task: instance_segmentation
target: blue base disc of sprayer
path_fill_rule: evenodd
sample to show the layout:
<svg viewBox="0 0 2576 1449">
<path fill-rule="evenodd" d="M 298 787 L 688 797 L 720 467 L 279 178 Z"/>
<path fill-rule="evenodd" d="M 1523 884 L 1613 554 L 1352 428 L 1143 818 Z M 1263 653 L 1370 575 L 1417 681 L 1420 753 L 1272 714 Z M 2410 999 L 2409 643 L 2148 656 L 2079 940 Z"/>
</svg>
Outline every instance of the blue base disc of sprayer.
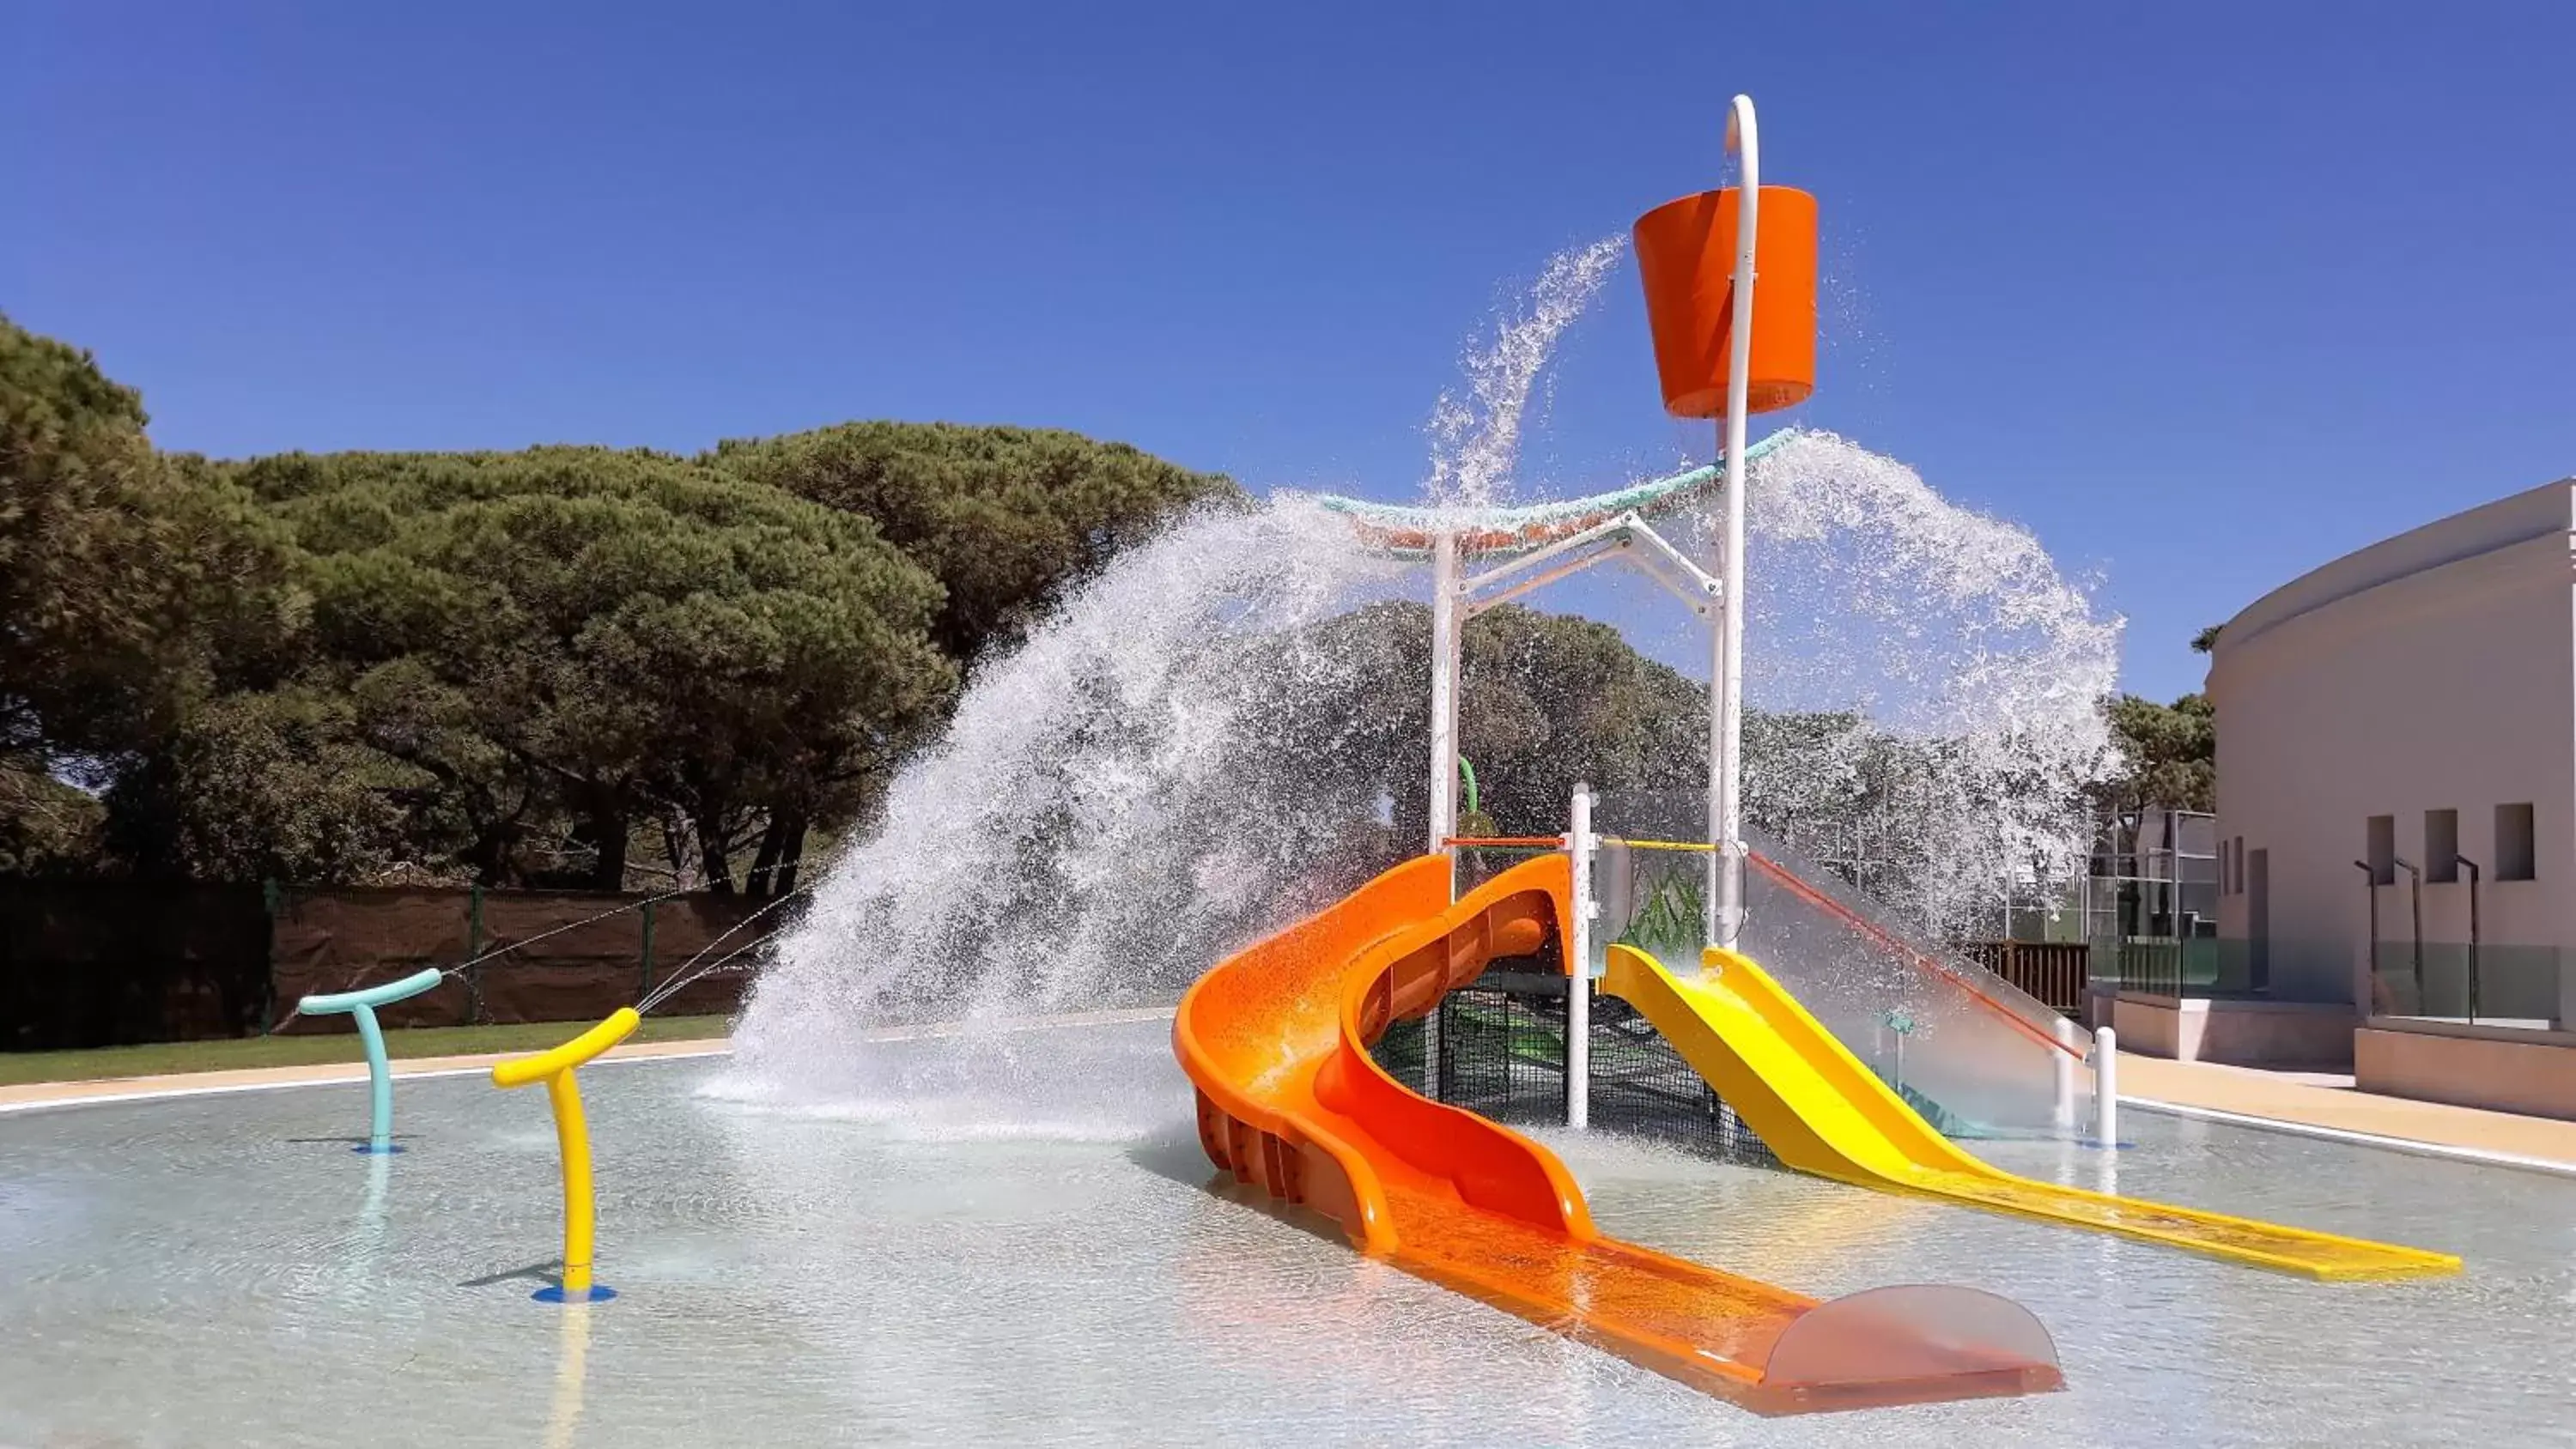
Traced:
<svg viewBox="0 0 2576 1449">
<path fill-rule="evenodd" d="M 615 1290 L 603 1285 L 594 1284 L 585 1295 L 578 1297 L 569 1297 L 560 1285 L 550 1285 L 536 1291 L 531 1297 L 536 1301 L 557 1304 L 572 1304 L 609 1301 L 619 1296 Z"/>
<path fill-rule="evenodd" d="M 381 1146 L 371 1143 L 359 1143 L 351 1149 L 353 1153 L 364 1155 L 386 1155 L 399 1154 L 405 1150 L 401 1145 L 389 1143 Z"/>
</svg>

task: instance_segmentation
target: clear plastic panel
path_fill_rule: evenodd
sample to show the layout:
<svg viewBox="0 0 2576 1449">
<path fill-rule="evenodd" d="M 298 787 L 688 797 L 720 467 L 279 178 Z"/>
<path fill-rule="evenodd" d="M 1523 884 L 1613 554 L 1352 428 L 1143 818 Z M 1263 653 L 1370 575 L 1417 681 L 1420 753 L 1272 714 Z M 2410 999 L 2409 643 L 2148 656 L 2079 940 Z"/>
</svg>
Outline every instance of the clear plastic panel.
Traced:
<svg viewBox="0 0 2576 1449">
<path fill-rule="evenodd" d="M 2562 986 L 2563 954 L 2557 947 L 2483 943 L 2473 950 L 2466 942 L 2430 940 L 2422 943 L 2419 969 L 2416 945 L 2410 940 L 2380 941 L 2375 948 L 2371 1010 L 2376 1014 L 2542 1029 L 2564 1029 Z"/>
<path fill-rule="evenodd" d="M 1794 1321 L 1773 1345 L 1761 1385 L 1772 1409 L 1862 1407 L 1966 1395 L 2044 1392 L 2064 1386 L 2057 1351 L 2049 1331 L 2026 1307 L 1988 1291 L 1941 1285 L 1903 1285 L 1867 1290 L 1825 1303 Z"/>
<path fill-rule="evenodd" d="M 2090 1073 L 2080 1062 L 2082 1036 L 2074 1024 L 1984 967 L 1909 935 L 1854 894 L 1830 884 L 1821 871 L 1783 858 L 1770 843 L 1754 837 L 1755 857 L 1745 869 L 1746 916 L 1741 948 L 1764 966 L 1857 1055 L 1867 1061 L 1945 1133 L 1961 1135 L 2048 1133 L 2070 1129 L 2077 1118 L 2073 1094 L 2090 1092 Z M 2062 1061 L 2074 1072 L 2061 1091 Z"/>
<path fill-rule="evenodd" d="M 1740 944 L 1851 1050 L 1946 1134 L 1968 1136 L 2068 1135 L 2083 1120 L 2092 1085 L 2081 1029 L 2003 978 L 1960 955 L 1921 939 L 1823 870 L 1798 860 L 1757 832 L 1746 832 L 1755 854 L 1745 870 L 1745 924 Z M 1691 968 L 1704 944 L 1708 854 L 1624 842 L 1606 847 L 1595 875 L 1603 910 L 1597 940 L 1636 945 L 1678 971 Z"/>
</svg>

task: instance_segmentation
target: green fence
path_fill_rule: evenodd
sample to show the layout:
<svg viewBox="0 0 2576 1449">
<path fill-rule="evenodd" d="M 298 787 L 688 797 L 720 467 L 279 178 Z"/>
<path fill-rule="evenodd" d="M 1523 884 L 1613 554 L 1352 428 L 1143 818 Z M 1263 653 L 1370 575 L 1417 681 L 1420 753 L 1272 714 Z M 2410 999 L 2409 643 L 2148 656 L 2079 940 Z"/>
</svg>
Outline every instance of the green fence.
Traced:
<svg viewBox="0 0 2576 1449">
<path fill-rule="evenodd" d="M 2373 951 L 2368 1002 L 2354 1003 L 2371 1014 L 2525 1025 L 2553 1025 L 2561 1019 L 2566 952 L 2557 947 L 2481 944 L 2474 950 L 2463 941 L 2425 941 L 2405 939 L 2378 941 Z M 2259 951 L 2250 942 L 2220 939 L 2123 938 L 2091 943 L 2088 981 L 2092 989 L 2181 998 L 2248 998 L 2293 1001 L 2352 1001 L 2350 944 L 2331 941 L 2272 941 Z"/>
<path fill-rule="evenodd" d="M 2560 1020 L 2565 952 L 2559 948 L 2481 944 L 2473 955 L 2465 942 L 2424 942 L 2419 965 L 2413 940 L 2380 941 L 2373 952 L 2372 1014 L 2525 1025 L 2554 1025 Z"/>
<path fill-rule="evenodd" d="M 2268 983 L 2261 979 L 2252 950 L 2246 942 L 2212 938 L 2122 937 L 2090 942 L 2087 963 L 2088 981 L 2094 989 L 2177 997 L 2264 995 Z"/>
</svg>

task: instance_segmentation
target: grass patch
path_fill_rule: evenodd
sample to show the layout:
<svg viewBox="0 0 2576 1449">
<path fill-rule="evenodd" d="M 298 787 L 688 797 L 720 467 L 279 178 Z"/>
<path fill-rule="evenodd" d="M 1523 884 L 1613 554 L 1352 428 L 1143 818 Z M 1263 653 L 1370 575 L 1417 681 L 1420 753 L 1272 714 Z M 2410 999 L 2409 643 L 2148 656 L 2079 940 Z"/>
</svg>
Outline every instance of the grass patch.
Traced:
<svg viewBox="0 0 2576 1449">
<path fill-rule="evenodd" d="M 328 1035 L 284 1036 L 0 1054 L 0 1086 L 22 1084 L 362 1061 L 360 1044 L 353 1028 Z M 532 1051 L 554 1046 L 583 1030 L 586 1023 L 537 1024 L 385 1030 L 388 1055 L 396 1059 Z M 649 1042 L 721 1039 L 727 1034 L 728 1018 L 721 1016 L 646 1018 L 628 1041 Z"/>
</svg>

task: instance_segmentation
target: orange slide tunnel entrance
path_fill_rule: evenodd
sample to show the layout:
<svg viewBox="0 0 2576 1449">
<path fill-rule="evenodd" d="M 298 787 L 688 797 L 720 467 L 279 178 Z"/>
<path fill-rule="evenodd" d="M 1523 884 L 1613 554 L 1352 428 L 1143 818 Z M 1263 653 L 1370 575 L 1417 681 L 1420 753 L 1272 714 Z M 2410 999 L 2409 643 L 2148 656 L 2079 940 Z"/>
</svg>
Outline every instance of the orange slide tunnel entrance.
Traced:
<svg viewBox="0 0 2576 1449">
<path fill-rule="evenodd" d="M 1534 955 L 1569 917 L 1570 867 L 1561 854 L 1524 862 L 1452 903 L 1449 860 L 1433 854 L 1395 867 L 1328 909 L 1219 963 L 1185 994 L 1174 1022 L 1174 1051 L 1196 1087 L 1199 1138 L 1212 1161 L 1242 1182 L 1336 1220 L 1359 1251 L 1761 1413 L 1787 1413 L 2029 1393 L 2063 1385 L 2048 1333 L 2019 1304 L 1972 1289 L 1922 1285 L 1876 1289 L 1827 1302 L 1602 1236 L 1567 1169 L 1545 1148 L 1488 1120 L 1415 1094 L 1379 1067 L 1368 1050 L 1393 1019 L 1426 1015 L 1446 992 L 1473 981 L 1493 960 Z"/>
</svg>

